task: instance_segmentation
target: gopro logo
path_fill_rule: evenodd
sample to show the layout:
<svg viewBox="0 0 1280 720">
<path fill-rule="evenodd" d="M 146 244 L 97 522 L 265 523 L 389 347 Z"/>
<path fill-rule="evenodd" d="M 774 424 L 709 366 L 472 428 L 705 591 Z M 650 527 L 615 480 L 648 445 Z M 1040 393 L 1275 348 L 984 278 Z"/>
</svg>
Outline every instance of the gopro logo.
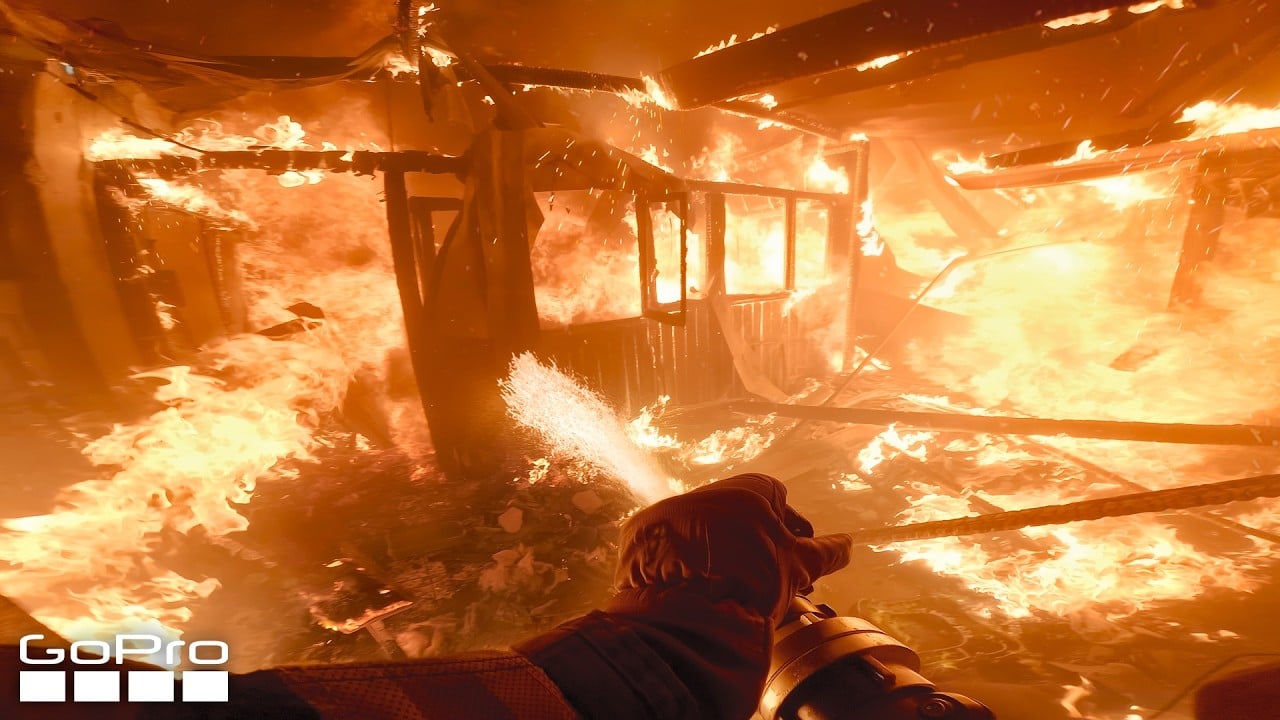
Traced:
<svg viewBox="0 0 1280 720">
<path fill-rule="evenodd" d="M 113 643 L 96 640 L 76 641 L 68 648 L 32 648 L 30 644 L 46 639 L 42 634 L 32 634 L 21 637 L 19 659 L 24 666 L 42 666 L 57 665 L 67 661 L 84 668 L 71 671 L 71 702 L 175 702 L 176 672 L 164 670 L 127 671 L 109 670 L 102 667 L 113 663 L 117 665 L 129 658 L 140 660 L 159 656 L 167 666 L 175 666 L 184 661 L 188 666 L 215 666 L 225 664 L 229 658 L 229 646 L 222 641 L 168 642 L 154 635 L 128 634 L 116 636 Z M 67 703 L 68 672 L 62 670 L 24 670 L 19 671 L 19 702 Z M 201 670 L 183 671 L 181 702 L 228 702 L 228 674 L 226 670 Z M 33 658 L 32 651 L 45 653 Z"/>
</svg>

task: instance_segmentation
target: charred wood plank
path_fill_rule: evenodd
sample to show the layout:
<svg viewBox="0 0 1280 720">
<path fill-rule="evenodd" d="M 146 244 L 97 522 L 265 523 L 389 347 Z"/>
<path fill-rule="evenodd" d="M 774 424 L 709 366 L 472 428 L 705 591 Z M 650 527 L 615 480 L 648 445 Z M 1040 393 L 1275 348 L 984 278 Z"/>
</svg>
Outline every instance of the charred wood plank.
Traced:
<svg viewBox="0 0 1280 720">
<path fill-rule="evenodd" d="M 1223 171 L 1206 160 L 1201 162 L 1200 169 L 1192 195 L 1192 204 L 1172 285 L 1169 303 L 1171 308 L 1198 304 L 1201 294 L 1199 271 L 1202 264 L 1211 260 L 1216 253 L 1219 236 L 1225 222 L 1229 179 Z"/>
<path fill-rule="evenodd" d="M 259 150 L 205 151 L 197 157 L 169 155 L 157 158 L 133 158 L 97 161 L 95 165 L 108 171 L 131 173 L 141 172 L 166 177 L 188 175 L 205 170 L 226 169 L 254 169 L 280 173 L 292 170 L 321 170 L 367 174 L 378 172 L 419 172 L 463 175 L 466 167 L 465 158 L 422 151 L 403 151 L 387 152 L 371 151 L 263 149 Z"/>
<path fill-rule="evenodd" d="M 1280 446 L 1280 427 L 1257 425 L 1226 425 L 1161 423 L 973 415 L 797 405 L 744 401 L 729 403 L 729 411 L 747 414 L 768 414 L 814 421 L 887 426 L 897 424 L 910 428 L 940 431 L 1043 436 L 1066 435 L 1071 437 L 1165 443 L 1240 446 Z"/>
<path fill-rule="evenodd" d="M 1186 509 L 1268 497 L 1280 497 L 1280 475 L 1264 475 L 1254 477 L 1054 505 L 966 517 L 855 531 L 851 534 L 855 543 L 871 545 L 943 537 L 952 537 L 1020 529 L 1026 527 L 1058 524 L 1146 513 Z"/>
<path fill-rule="evenodd" d="M 1183 163 L 1199 162 L 1203 158 L 1221 157 L 1224 168 L 1228 170 L 1237 163 L 1280 158 L 1280 128 L 1269 128 L 1206 138 L 1154 144 L 1104 154 L 1093 158 L 1067 163 L 1016 167 L 988 172 L 970 172 L 950 175 L 965 190 L 980 190 L 1054 185 L 1174 167 Z"/>
<path fill-rule="evenodd" d="M 778 82 L 823 74 L 860 65 L 888 55 L 917 51 L 1080 14 L 1118 8 L 1132 3 L 1106 0 L 919 0 L 907 4 L 897 0 L 870 0 L 668 68 L 659 75 L 659 81 L 681 108 L 693 108 L 753 93 Z"/>
<path fill-rule="evenodd" d="M 386 201 L 387 226 L 398 292 L 400 297 L 410 359 L 420 399 L 425 410 L 429 404 L 427 392 L 427 378 L 429 374 L 429 336 L 423 296 L 424 288 L 420 286 L 419 262 L 412 233 L 408 197 L 404 172 L 391 171 L 384 174 L 384 189 Z"/>
</svg>

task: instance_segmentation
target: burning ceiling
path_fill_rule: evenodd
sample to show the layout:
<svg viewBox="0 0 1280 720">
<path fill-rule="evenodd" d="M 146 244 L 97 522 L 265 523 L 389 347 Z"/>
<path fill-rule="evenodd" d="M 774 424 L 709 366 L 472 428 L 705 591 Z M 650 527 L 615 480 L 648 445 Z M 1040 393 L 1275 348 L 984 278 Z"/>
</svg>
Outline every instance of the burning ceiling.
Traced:
<svg viewBox="0 0 1280 720">
<path fill-rule="evenodd" d="M 355 4 L 327 14 L 285 4 L 215 12 L 206 26 L 166 20 L 195 7 L 5 2 L 4 108 L 0 258 L 19 271 L 0 276 L 0 378 L 11 397 L 13 508 L 0 524 L 0 591 L 67 638 L 131 630 L 238 636 L 241 668 L 308 659 L 423 656 L 505 641 L 593 606 L 606 594 L 615 524 L 639 505 L 743 467 L 780 475 L 820 527 L 867 531 L 857 569 L 820 588 L 836 603 L 892 629 L 958 681 L 1004 681 L 975 692 L 1037 717 L 1145 718 L 1202 666 L 1276 641 L 1260 611 L 1275 593 L 1273 559 L 1276 485 L 1275 221 L 1277 8 L 1266 2 L 818 3 L 744 3 L 731 14 L 685 5 L 546 6 L 535 19 L 528 3 Z M 959 524 L 883 532 L 882 527 L 957 518 Z M 502 31 L 556 20 L 560 35 Z"/>
</svg>

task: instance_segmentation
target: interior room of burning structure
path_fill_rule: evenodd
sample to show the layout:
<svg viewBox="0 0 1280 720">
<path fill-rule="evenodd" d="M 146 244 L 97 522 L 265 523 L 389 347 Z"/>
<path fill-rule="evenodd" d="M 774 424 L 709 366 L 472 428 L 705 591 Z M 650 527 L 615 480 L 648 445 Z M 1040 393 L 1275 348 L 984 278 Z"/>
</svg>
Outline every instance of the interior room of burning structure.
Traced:
<svg viewBox="0 0 1280 720">
<path fill-rule="evenodd" d="M 1280 290 L 1280 5 L 1262 0 L 1087 2 L 520 3 L 471 0 L 241 3 L 0 0 L 0 490 L 0 602 L 12 624 L 75 640 L 131 631 L 228 642 L 234 672 L 290 664 L 421 658 L 506 645 L 596 608 L 610 595 L 618 525 L 643 505 L 742 471 L 774 474 L 819 531 L 855 534 L 852 565 L 818 582 L 812 598 L 874 623 L 918 653 L 929 680 L 984 701 L 1003 717 L 1134 719 L 1193 717 L 1191 694 L 1205 680 L 1263 664 L 1280 648 L 1276 573 Z"/>
</svg>

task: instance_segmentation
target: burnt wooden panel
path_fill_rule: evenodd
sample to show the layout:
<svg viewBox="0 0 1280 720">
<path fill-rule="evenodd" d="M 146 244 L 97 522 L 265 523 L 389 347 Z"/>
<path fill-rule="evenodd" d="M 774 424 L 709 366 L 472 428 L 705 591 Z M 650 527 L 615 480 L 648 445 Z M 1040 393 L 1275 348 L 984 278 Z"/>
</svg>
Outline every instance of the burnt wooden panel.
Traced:
<svg viewBox="0 0 1280 720">
<path fill-rule="evenodd" d="M 622 413 L 633 414 L 662 395 L 669 395 L 673 403 L 687 405 L 741 397 L 747 394 L 736 374 L 732 357 L 709 307 L 695 300 L 690 302 L 685 326 L 673 326 L 642 317 L 589 323 L 543 331 L 538 352 L 545 361 L 550 359 L 611 401 Z M 793 388 L 802 376 L 807 349 L 796 318 L 782 315 L 788 295 L 738 297 L 729 302 L 732 331 L 743 335 L 752 363 L 765 372 L 778 387 Z"/>
</svg>

